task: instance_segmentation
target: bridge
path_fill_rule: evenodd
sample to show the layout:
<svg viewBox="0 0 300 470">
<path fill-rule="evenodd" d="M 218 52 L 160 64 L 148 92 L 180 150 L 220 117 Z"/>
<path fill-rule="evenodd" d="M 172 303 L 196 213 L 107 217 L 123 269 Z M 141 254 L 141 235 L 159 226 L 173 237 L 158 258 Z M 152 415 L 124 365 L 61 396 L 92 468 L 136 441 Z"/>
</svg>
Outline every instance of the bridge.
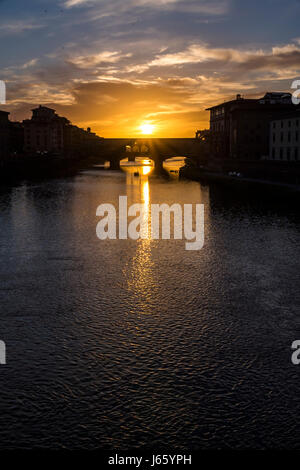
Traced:
<svg viewBox="0 0 300 470">
<path fill-rule="evenodd" d="M 134 161 L 137 156 L 144 156 L 153 160 L 156 168 L 161 168 L 164 160 L 172 157 L 179 156 L 191 157 L 199 155 L 199 141 L 194 138 L 151 138 L 121 139 L 104 139 L 102 146 L 102 157 L 109 161 L 111 169 L 120 169 L 120 160 L 126 158 L 130 161 Z"/>
</svg>

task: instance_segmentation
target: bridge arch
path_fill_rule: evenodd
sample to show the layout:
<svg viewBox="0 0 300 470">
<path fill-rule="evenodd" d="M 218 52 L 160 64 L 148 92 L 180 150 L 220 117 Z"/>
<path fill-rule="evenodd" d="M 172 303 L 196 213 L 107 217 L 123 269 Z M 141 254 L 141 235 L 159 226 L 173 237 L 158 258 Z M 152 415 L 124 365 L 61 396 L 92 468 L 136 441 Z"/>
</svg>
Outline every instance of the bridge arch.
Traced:
<svg viewBox="0 0 300 470">
<path fill-rule="evenodd" d="M 152 138 L 150 139 L 140 138 L 134 139 L 105 139 L 103 143 L 105 158 L 111 162 L 111 169 L 120 169 L 120 160 L 121 160 L 127 157 L 130 161 L 134 161 L 137 156 L 146 156 L 154 160 L 156 168 L 162 167 L 163 161 L 169 158 L 177 156 L 183 156 L 187 157 L 192 156 L 197 156 L 199 152 L 199 146 L 197 141 L 195 138 L 187 139 L 158 139 Z"/>
</svg>

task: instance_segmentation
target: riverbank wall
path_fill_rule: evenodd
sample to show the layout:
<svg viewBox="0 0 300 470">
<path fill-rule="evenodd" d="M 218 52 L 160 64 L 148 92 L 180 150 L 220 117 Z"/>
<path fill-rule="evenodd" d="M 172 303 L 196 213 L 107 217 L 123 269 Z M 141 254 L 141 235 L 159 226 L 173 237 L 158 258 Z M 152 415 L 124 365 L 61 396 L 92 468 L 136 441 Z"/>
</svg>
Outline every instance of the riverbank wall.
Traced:
<svg viewBox="0 0 300 470">
<path fill-rule="evenodd" d="M 186 166 L 180 169 L 180 177 L 205 183 L 216 183 L 225 186 L 246 191 L 253 190 L 263 192 L 274 191 L 278 191 L 287 193 L 300 195 L 300 184 L 296 184 L 273 180 L 269 180 L 261 178 L 253 178 L 245 176 L 231 175 L 215 171 L 210 171 L 204 168 L 198 168 Z"/>
<path fill-rule="evenodd" d="M 96 156 L 80 157 L 76 156 L 67 158 L 63 158 L 59 156 L 24 156 L 16 158 L 12 158 L 0 167 L 0 184 L 6 184 L 15 181 L 39 178 L 53 178 L 63 176 L 71 176 L 76 174 L 81 169 L 86 168 L 96 163 L 102 162 L 98 155 Z"/>
</svg>

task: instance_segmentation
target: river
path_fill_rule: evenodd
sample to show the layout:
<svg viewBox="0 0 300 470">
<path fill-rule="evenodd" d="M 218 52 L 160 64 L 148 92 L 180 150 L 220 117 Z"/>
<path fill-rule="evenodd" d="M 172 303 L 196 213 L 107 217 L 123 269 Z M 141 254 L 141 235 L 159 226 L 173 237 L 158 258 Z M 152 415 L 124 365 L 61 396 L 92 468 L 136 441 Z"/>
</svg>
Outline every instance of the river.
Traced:
<svg viewBox="0 0 300 470">
<path fill-rule="evenodd" d="M 291 363 L 291 343 L 300 337 L 299 259 L 300 255 L 298 208 L 279 199 L 263 201 L 259 195 L 249 199 L 217 186 L 177 180 L 175 171 L 169 178 L 156 175 L 147 167 L 117 171 L 89 169 L 71 177 L 24 183 L 0 190 L 0 295 L 1 318 L 0 339 L 6 342 L 7 365 L 0 365 L 0 449 L 54 448 L 120 450 L 137 449 L 167 449 L 187 451 L 220 448 L 300 448 L 298 439 L 300 367 Z M 130 202 L 156 203 L 205 204 L 205 244 L 200 251 L 186 251 L 183 240 L 99 240 L 96 236 L 96 209 L 100 203 L 118 204 L 119 195 L 127 195 Z"/>
</svg>

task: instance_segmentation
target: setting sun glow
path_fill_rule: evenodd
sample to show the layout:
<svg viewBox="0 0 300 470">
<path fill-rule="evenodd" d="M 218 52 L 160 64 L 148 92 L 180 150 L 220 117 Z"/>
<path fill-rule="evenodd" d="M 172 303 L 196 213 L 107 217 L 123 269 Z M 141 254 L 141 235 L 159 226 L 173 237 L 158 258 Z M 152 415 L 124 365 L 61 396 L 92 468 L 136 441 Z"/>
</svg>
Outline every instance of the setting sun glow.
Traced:
<svg viewBox="0 0 300 470">
<path fill-rule="evenodd" d="M 155 127 L 154 125 L 148 123 L 144 123 L 140 125 L 140 130 L 142 134 L 147 135 L 153 134 Z"/>
</svg>

